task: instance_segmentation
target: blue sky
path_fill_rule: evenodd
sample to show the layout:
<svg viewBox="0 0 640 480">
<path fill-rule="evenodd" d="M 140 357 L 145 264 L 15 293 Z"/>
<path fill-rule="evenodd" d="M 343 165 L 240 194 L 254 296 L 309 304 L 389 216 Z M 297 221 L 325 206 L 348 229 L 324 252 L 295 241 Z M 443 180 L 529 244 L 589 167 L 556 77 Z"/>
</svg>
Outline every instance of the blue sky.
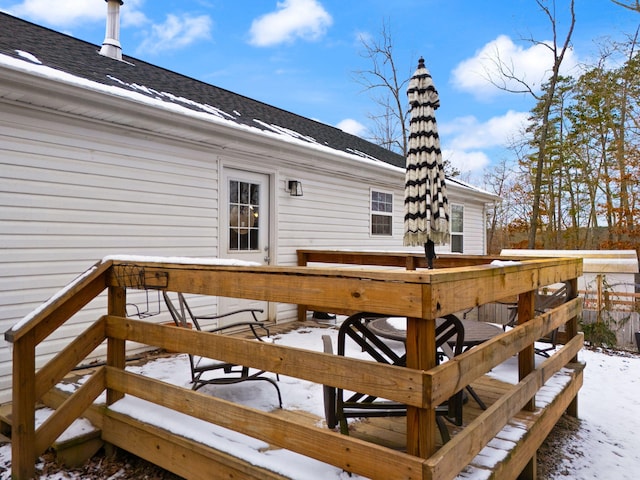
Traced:
<svg viewBox="0 0 640 480">
<path fill-rule="evenodd" d="M 515 65 L 520 75 L 538 86 L 553 61 L 547 49 L 522 39 L 551 40 L 550 23 L 533 0 L 328 0 L 125 0 L 121 10 L 121 43 L 125 54 L 364 136 L 371 123 L 368 115 L 378 110 L 353 73 L 371 67 L 363 55 L 362 38 L 378 39 L 385 21 L 393 38 L 394 56 L 401 76 L 409 78 L 423 55 L 440 95 L 441 107 L 437 113 L 444 155 L 470 179 L 479 185 L 483 170 L 510 153 L 503 148 L 518 131 L 533 103 L 532 97 L 501 92 L 487 81 L 485 73 L 495 52 Z M 0 10 L 99 45 L 105 37 L 106 4 L 104 0 L 0 0 Z M 639 27 L 640 15 L 615 5 L 609 0 L 576 0 L 577 21 L 571 50 L 566 60 L 565 72 L 578 75 L 580 66 L 598 57 L 598 44 L 603 37 L 622 39 Z M 558 38 L 562 41 L 566 33 L 569 0 L 555 0 L 558 17 Z"/>
</svg>

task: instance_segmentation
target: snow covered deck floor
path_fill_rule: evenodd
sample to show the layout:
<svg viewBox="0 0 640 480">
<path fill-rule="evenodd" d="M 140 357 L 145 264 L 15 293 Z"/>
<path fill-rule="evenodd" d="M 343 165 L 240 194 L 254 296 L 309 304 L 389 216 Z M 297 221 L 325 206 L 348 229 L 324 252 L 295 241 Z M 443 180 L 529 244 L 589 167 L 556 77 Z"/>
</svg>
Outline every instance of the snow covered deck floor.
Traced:
<svg viewBox="0 0 640 480">
<path fill-rule="evenodd" d="M 222 452 L 202 435 L 203 441 L 196 440 L 198 434 L 187 436 L 176 434 L 172 421 L 161 421 L 172 416 L 176 412 L 166 411 L 167 418 L 160 415 L 150 418 L 144 406 L 125 407 L 128 414 L 119 412 L 117 405 L 105 417 L 103 406 L 90 408 L 86 416 L 107 431 L 103 432 L 103 439 L 115 435 L 128 437 L 126 449 L 169 470 L 174 469 L 176 459 L 188 455 L 191 467 L 181 473 L 193 479 L 209 479 L 210 475 L 207 466 L 211 460 L 224 463 L 223 471 L 242 478 L 306 480 L 340 478 L 340 470 L 327 464 L 320 465 L 316 461 L 283 451 L 278 446 L 268 445 L 237 449 L 237 454 Z M 515 415 L 495 437 L 455 478 L 466 479 L 512 478 L 512 472 L 521 470 L 521 463 L 531 457 L 531 451 L 544 440 L 574 397 L 582 384 L 582 364 L 572 364 L 551 378 L 536 396 L 536 407 L 534 411 L 522 411 Z M 406 419 L 401 417 L 361 419 L 350 424 L 351 437 L 399 451 L 406 449 Z M 471 384 L 490 410 L 513 388 L 514 384 L 495 377 L 506 377 L 518 367 L 514 359 L 501 366 L 496 374 L 486 375 Z M 287 409 L 285 397 L 285 408 L 271 411 L 277 417 L 296 424 L 325 428 L 324 420 L 313 412 Z M 452 438 L 481 417 L 485 413 L 470 397 L 464 408 L 464 424 L 460 427 L 447 423 Z M 45 399 L 49 407 L 57 409 L 68 396 L 64 388 L 49 393 Z M 191 424 L 194 431 L 211 429 L 211 424 L 197 420 Z M 67 381 L 74 383 L 89 372 L 81 371 L 78 375 L 68 377 Z M 301 329 L 318 327 L 314 322 L 308 322 Z M 319 405 L 323 398 L 315 398 Z M 355 475 L 351 479 L 365 478 Z M 123 445 L 120 437 L 116 443 Z"/>
<path fill-rule="evenodd" d="M 522 462 L 530 457 L 547 436 L 560 417 L 568 407 L 571 400 L 582 384 L 582 376 L 583 364 L 574 364 L 551 382 L 554 386 L 544 387 L 539 391 L 535 411 L 520 411 L 508 423 L 489 443 L 455 478 L 480 480 L 484 479 L 513 478 L 521 469 Z M 351 436 L 399 450 L 404 448 L 406 441 L 406 419 L 397 418 L 376 418 L 364 420 L 353 425 Z M 489 408 L 514 386 L 486 375 L 473 384 L 474 389 Z M 464 423 L 462 428 L 447 424 L 452 438 L 485 413 L 470 399 L 464 407 Z"/>
</svg>

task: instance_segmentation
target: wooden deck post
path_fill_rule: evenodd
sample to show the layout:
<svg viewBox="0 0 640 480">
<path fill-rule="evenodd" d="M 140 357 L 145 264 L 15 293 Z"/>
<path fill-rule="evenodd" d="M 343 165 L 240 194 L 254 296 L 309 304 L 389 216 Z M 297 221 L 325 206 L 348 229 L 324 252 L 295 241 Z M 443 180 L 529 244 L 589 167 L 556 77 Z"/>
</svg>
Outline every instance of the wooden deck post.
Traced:
<svg viewBox="0 0 640 480">
<path fill-rule="evenodd" d="M 522 324 L 534 318 L 535 314 L 535 291 L 528 291 L 520 294 L 518 298 L 518 324 Z M 523 379 L 535 369 L 535 346 L 531 344 L 521 351 L 518 356 L 519 376 L 519 380 Z M 525 405 L 524 410 L 533 411 L 535 407 L 535 396 Z"/>
<path fill-rule="evenodd" d="M 518 296 L 518 325 L 531 320 L 535 315 L 535 290 L 522 293 Z M 521 380 L 531 373 L 535 368 L 535 347 L 533 344 L 528 346 L 518 354 L 518 380 Z M 518 477 L 518 480 L 536 480 L 538 473 L 538 456 L 537 452 L 533 452 L 533 454 Z M 531 398 L 523 408 L 532 412 L 535 408 L 535 396 Z"/>
<path fill-rule="evenodd" d="M 578 318 L 577 316 L 570 319 L 565 326 L 567 341 L 576 336 L 578 332 Z M 567 300 L 575 299 L 578 295 L 578 282 L 577 277 L 567 282 Z M 578 414 L 578 397 L 576 395 L 567 409 L 567 414 L 577 418 Z M 578 362 L 578 358 L 576 355 L 572 360 L 572 362 Z"/>
<path fill-rule="evenodd" d="M 297 253 L 297 262 L 298 266 L 307 266 L 308 262 L 308 256 L 306 252 L 298 250 Z M 307 305 L 298 305 L 298 321 L 305 321 L 307 314 Z"/>
<path fill-rule="evenodd" d="M 407 367 L 420 370 L 429 370 L 436 366 L 435 327 L 435 321 L 408 317 L 407 322 L 407 339 L 406 343 L 407 361 Z M 425 409 L 408 406 L 407 411 L 407 453 L 422 458 L 429 458 L 436 450 L 436 439 L 437 431 L 435 406 Z M 428 393 L 432 392 L 429 387 Z"/>
<path fill-rule="evenodd" d="M 25 480 L 32 479 L 35 474 L 35 463 L 38 455 L 35 450 L 35 406 L 36 402 L 35 375 L 35 331 L 32 329 L 14 343 L 13 360 L 13 387 L 12 410 L 12 478 L 16 480 Z"/>
<path fill-rule="evenodd" d="M 107 365 L 120 369 L 124 369 L 126 362 L 126 342 L 119 339 L 107 338 Z M 109 287 L 108 292 L 108 314 L 116 316 L 126 317 L 126 287 Z M 124 397 L 124 394 L 107 388 L 107 404 L 110 405 Z"/>
<path fill-rule="evenodd" d="M 534 318 L 535 314 L 535 291 L 528 291 L 520 294 L 518 298 L 518 324 L 524 323 Z M 535 346 L 531 344 L 521 351 L 518 356 L 519 380 L 523 379 L 535 369 Z M 537 477 L 537 454 L 535 451 L 531 458 L 521 473 L 518 477 L 519 480 L 535 480 Z M 524 410 L 533 411 L 535 408 L 535 395 L 527 403 L 524 407 Z"/>
</svg>

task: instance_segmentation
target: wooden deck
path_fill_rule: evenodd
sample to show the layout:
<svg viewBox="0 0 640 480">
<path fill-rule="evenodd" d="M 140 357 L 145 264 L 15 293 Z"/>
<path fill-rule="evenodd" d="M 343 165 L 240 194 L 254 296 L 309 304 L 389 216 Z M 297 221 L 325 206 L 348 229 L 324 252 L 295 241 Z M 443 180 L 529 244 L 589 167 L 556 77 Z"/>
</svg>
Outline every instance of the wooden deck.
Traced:
<svg viewBox="0 0 640 480">
<path fill-rule="evenodd" d="M 577 394 L 582 382 L 582 369 L 575 363 L 584 338 L 576 329 L 582 303 L 577 297 L 577 278 L 583 273 L 580 259 L 519 259 L 518 264 L 490 265 L 492 259 L 482 257 L 440 256 L 437 270 L 420 270 L 420 257 L 349 252 L 317 254 L 305 260 L 395 266 L 391 269 L 322 267 L 238 266 L 165 262 L 145 259 L 100 262 L 4 336 L 13 346 L 13 401 L 12 476 L 18 480 L 32 478 L 36 460 L 77 417 L 86 416 L 101 430 L 101 439 L 189 479 L 208 479 L 213 468 L 220 478 L 283 478 L 238 459 L 120 413 L 109 407 L 127 395 L 251 437 L 369 478 L 389 480 L 448 480 L 468 474 L 467 468 L 484 469 L 486 479 L 535 478 L 535 452 L 564 411 L 577 415 Z M 154 289 L 214 296 L 256 299 L 345 314 L 364 311 L 407 318 L 407 367 L 397 367 L 329 354 L 151 323 L 126 317 L 127 289 Z M 353 435 L 347 436 L 308 423 L 304 414 L 293 412 L 262 412 L 124 370 L 127 342 L 141 343 L 170 351 L 187 352 L 317 383 L 359 391 L 408 405 L 403 429 L 393 423 L 365 422 L 355 425 Z M 442 364 L 435 363 L 435 320 L 441 316 L 515 295 L 518 299 L 518 326 Z M 88 329 L 43 367 L 35 369 L 36 346 L 106 289 L 108 293 L 107 310 Z M 470 383 L 490 404 L 487 410 L 474 412 L 473 399 L 466 406 L 468 422 L 444 445 L 440 447 L 435 419 L 436 406 Z M 90 378 L 67 399 L 53 387 L 105 340 L 108 346 L 106 364 L 97 368 Z M 533 297 L 541 287 L 567 281 L 572 292 L 567 302 L 543 314 L 535 315 Z M 560 326 L 565 328 L 567 343 L 541 365 L 534 364 L 534 342 Z M 515 356 L 518 360 L 518 384 L 506 387 L 488 381 L 485 374 Z M 56 411 L 36 429 L 33 413 L 39 401 L 54 407 Z M 93 401 L 105 391 L 107 406 L 96 407 Z M 392 442 L 388 447 L 375 442 Z"/>
<path fill-rule="evenodd" d="M 514 466 L 529 454 L 533 444 L 541 444 L 564 412 L 582 383 L 582 364 L 572 364 L 566 372 L 559 374 L 556 381 L 538 393 L 544 399 L 533 412 L 522 411 L 515 415 L 495 437 L 462 471 L 456 478 L 516 478 L 500 472 L 514 472 Z M 220 453 L 204 444 L 180 437 L 171 438 L 161 425 L 150 425 L 120 414 L 113 414 L 110 421 L 118 430 L 127 431 L 134 441 L 127 449 L 139 456 L 158 463 L 156 451 L 161 450 L 172 452 L 172 456 L 185 449 L 193 453 L 198 462 L 202 462 L 199 468 L 190 469 L 188 478 L 199 479 L 211 478 L 204 467 L 213 459 L 222 460 L 233 474 L 245 478 L 282 480 L 288 478 L 269 470 L 256 467 L 242 458 Z M 350 425 L 350 437 L 402 452 L 406 452 L 406 420 L 403 416 L 355 420 Z M 485 375 L 471 385 L 489 409 L 515 386 Z M 271 412 L 275 417 L 297 424 L 315 427 L 323 423 L 323 419 L 309 412 L 278 409 Z M 452 438 L 483 415 L 483 411 L 470 396 L 464 406 L 464 421 L 462 427 L 447 423 Z M 52 391 L 44 399 L 51 408 L 58 408 L 69 396 L 61 391 Z M 103 407 L 92 407 L 87 413 L 87 417 L 98 424 L 105 423 L 100 412 Z M 66 380 L 73 382 L 95 370 L 90 368 L 70 374 Z M 279 333 L 295 328 L 295 324 L 273 328 Z M 169 461 L 166 465 L 159 464 L 168 469 L 172 469 L 173 461 Z M 314 322 L 306 322 L 307 326 L 319 326 Z M 276 450 L 281 448 L 273 444 L 269 449 Z M 444 447 L 439 440 L 438 449 Z M 242 332 L 237 336 L 245 336 Z"/>
<path fill-rule="evenodd" d="M 468 464 L 456 478 L 463 479 L 468 477 L 489 479 L 498 478 L 516 478 L 519 471 L 515 465 L 523 461 L 522 457 L 530 453 L 533 446 L 537 444 L 536 450 L 547 436 L 560 417 L 566 410 L 569 402 L 575 393 L 576 384 L 570 385 L 570 381 L 576 380 L 581 386 L 583 365 L 575 363 L 567 383 L 563 389 L 548 393 L 553 396 L 550 401 L 530 412 L 524 410 L 515 415 L 484 449 Z M 353 424 L 350 430 L 350 436 L 398 450 L 403 451 L 406 444 L 406 420 L 397 417 L 364 419 Z M 489 409 L 514 386 L 486 376 L 472 385 Z M 447 423 L 452 438 L 484 413 L 470 398 L 464 407 L 464 424 L 460 427 Z M 438 448 L 443 447 L 439 441 Z"/>
</svg>

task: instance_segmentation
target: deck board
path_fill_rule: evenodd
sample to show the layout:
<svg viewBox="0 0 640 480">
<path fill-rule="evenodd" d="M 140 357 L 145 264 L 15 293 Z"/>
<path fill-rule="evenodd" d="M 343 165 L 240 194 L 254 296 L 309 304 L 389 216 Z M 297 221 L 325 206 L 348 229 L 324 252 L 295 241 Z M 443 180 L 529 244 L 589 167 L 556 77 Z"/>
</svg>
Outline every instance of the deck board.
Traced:
<svg viewBox="0 0 640 480">
<path fill-rule="evenodd" d="M 547 435 L 546 427 L 537 427 L 537 423 L 544 419 L 545 409 L 539 409 L 534 412 L 521 411 L 473 460 L 456 478 L 461 479 L 470 477 L 479 478 L 510 478 L 514 467 L 508 465 L 514 456 L 530 454 L 531 445 L 523 445 L 530 431 L 542 430 L 538 437 Z M 406 417 L 389 417 L 385 418 L 371 418 L 354 421 L 350 424 L 350 435 L 355 438 L 378 444 L 399 451 L 406 451 Z M 489 407 L 506 393 L 513 385 L 485 375 L 472 384 L 475 391 Z M 324 426 L 324 419 L 308 412 L 282 409 L 271 412 L 280 417 L 302 425 L 315 426 Z M 483 411 L 470 396 L 464 406 L 463 426 L 459 427 L 446 422 L 452 438 L 462 429 L 481 415 Z M 272 335 L 296 328 L 314 326 L 322 326 L 310 321 L 290 325 L 270 327 Z M 239 458 L 234 458 L 232 462 L 233 468 L 242 470 L 252 468 L 250 464 Z M 198 448 L 204 459 L 214 454 L 206 453 L 209 447 L 200 444 Z M 556 411 L 551 415 L 552 419 L 547 421 L 555 424 L 558 415 Z M 140 429 L 135 419 L 131 419 L 132 428 Z M 117 420 L 123 424 L 127 419 L 120 415 Z M 274 473 L 264 471 L 265 479 Z M 155 432 L 146 431 L 145 435 L 153 436 Z M 60 404 L 64 399 L 60 398 L 55 403 Z M 553 405 L 554 399 L 550 399 L 549 405 Z M 272 446 L 267 449 L 278 449 L 279 447 Z M 438 437 L 438 448 L 442 445 Z M 528 453 L 517 453 L 526 449 Z M 87 373 L 85 370 L 74 375 Z M 176 439 L 177 445 L 183 440 Z M 191 442 L 191 450 L 195 442 Z M 144 452 L 138 452 L 142 457 Z M 502 459 L 498 464 L 496 459 Z"/>
<path fill-rule="evenodd" d="M 523 410 L 514 417 L 456 478 L 486 478 L 491 479 L 512 478 L 514 458 L 530 456 L 532 444 L 537 448 L 565 409 L 568 401 L 576 393 L 572 391 L 574 382 L 568 382 L 566 386 L 544 406 L 540 406 L 533 412 Z M 350 436 L 405 452 L 406 432 L 406 421 L 404 417 L 388 417 L 386 418 L 371 418 L 353 421 L 350 425 Z M 513 385 L 485 375 L 472 385 L 479 396 L 489 408 L 502 394 L 503 396 Z M 452 437 L 484 412 L 471 397 L 464 406 L 462 427 L 445 422 Z M 576 365 L 571 378 L 581 377 L 583 365 Z M 438 438 L 438 447 L 443 445 Z M 581 378 L 576 382 L 581 385 Z M 514 469 L 519 471 L 520 465 Z"/>
<path fill-rule="evenodd" d="M 386 417 L 384 418 L 371 418 L 355 421 L 350 424 L 350 435 L 365 440 L 399 450 L 404 451 L 406 444 L 406 417 Z M 513 385 L 486 376 L 473 384 L 474 389 L 487 406 L 491 405 L 502 395 Z M 452 436 L 478 417 L 483 411 L 470 396 L 463 409 L 463 426 L 456 426 L 449 422 L 445 422 L 449 431 Z M 443 445 L 438 437 L 438 446 Z"/>
</svg>

